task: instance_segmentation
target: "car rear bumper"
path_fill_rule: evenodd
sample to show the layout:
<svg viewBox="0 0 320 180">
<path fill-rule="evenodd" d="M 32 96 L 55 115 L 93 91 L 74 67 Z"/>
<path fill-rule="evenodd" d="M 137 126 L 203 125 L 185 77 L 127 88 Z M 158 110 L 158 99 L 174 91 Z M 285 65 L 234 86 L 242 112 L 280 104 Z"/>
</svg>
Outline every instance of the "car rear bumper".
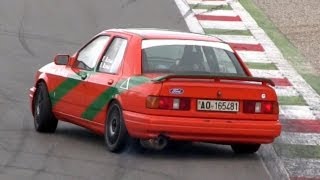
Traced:
<svg viewBox="0 0 320 180">
<path fill-rule="evenodd" d="M 279 121 L 267 121 L 237 120 L 215 119 L 193 118 L 150 115 L 127 111 L 123 112 L 126 126 L 130 135 L 133 137 L 144 139 L 150 139 L 162 135 L 174 140 L 197 141 L 206 142 L 227 143 L 225 144 L 234 143 L 271 143 L 281 132 L 281 125 Z"/>
<path fill-rule="evenodd" d="M 29 89 L 29 98 L 30 108 L 33 114 L 33 99 L 36 89 L 36 87 L 33 87 Z"/>
</svg>

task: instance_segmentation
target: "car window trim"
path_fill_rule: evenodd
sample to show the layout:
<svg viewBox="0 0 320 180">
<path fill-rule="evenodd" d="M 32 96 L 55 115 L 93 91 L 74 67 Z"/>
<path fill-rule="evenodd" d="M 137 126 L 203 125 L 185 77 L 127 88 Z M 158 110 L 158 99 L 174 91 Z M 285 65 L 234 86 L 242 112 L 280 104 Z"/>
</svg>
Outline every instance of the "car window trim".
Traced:
<svg viewBox="0 0 320 180">
<path fill-rule="evenodd" d="M 118 35 L 113 35 L 110 39 L 107 46 L 106 47 L 101 55 L 101 56 L 98 63 L 96 64 L 95 71 L 96 72 L 107 74 L 114 75 L 119 75 L 122 68 L 125 57 L 129 44 L 129 39 L 126 37 L 125 37 Z M 118 69 L 118 72 L 114 73 L 106 72 L 99 71 L 100 64 L 102 63 L 102 59 L 105 54 L 108 50 L 110 46 L 114 40 L 115 39 L 118 38 L 125 39 L 127 42 L 126 49 L 125 47 L 124 55 Z"/>
<path fill-rule="evenodd" d="M 246 75 L 246 73 L 242 66 L 241 65 L 241 64 L 235 54 L 231 52 L 225 51 L 228 56 L 231 60 L 231 61 L 236 69 L 237 73 L 237 74 L 242 75 Z M 232 54 L 233 56 L 230 55 Z"/>
<path fill-rule="evenodd" d="M 109 38 L 109 39 L 103 49 L 102 52 L 105 52 L 105 50 L 109 45 L 110 41 L 112 37 L 112 35 L 108 34 L 102 34 L 98 35 L 94 37 L 78 50 L 75 57 L 75 60 L 71 67 L 74 68 L 78 69 L 92 72 L 96 70 L 95 69 L 98 63 L 95 64 L 95 68 L 94 66 L 93 68 L 89 70 L 77 67 L 75 67 L 75 62 L 79 61 L 78 60 L 78 57 L 81 51 L 94 41 L 98 38 L 104 36 L 110 37 Z M 101 53 L 99 56 L 98 61 L 99 62 L 102 57 L 102 55 L 105 53 Z"/>
</svg>

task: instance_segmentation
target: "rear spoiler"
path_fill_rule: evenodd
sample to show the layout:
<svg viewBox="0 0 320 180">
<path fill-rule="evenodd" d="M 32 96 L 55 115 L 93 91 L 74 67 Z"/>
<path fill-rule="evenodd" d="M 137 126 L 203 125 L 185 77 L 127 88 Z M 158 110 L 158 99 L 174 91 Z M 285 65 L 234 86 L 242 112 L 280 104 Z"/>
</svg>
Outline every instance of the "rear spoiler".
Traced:
<svg viewBox="0 0 320 180">
<path fill-rule="evenodd" d="M 272 86 L 275 86 L 275 84 L 271 79 L 256 77 L 249 77 L 235 76 L 231 76 L 213 75 L 206 74 L 192 75 L 188 75 L 180 74 L 182 75 L 176 74 L 169 74 L 167 75 L 162 76 L 155 78 L 154 78 L 150 81 L 157 82 L 161 82 L 165 81 L 169 79 L 179 78 L 192 79 L 214 79 L 215 81 L 226 80 L 230 80 L 247 81 L 256 82 L 260 82 L 263 84 L 268 84 Z"/>
</svg>

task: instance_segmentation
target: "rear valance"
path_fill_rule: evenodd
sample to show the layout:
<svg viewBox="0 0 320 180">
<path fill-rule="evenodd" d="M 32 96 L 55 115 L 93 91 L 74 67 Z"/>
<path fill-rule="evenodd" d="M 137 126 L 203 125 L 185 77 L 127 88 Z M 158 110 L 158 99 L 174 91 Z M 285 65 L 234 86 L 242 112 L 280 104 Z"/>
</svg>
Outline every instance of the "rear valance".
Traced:
<svg viewBox="0 0 320 180">
<path fill-rule="evenodd" d="M 260 82 L 263 84 L 270 84 L 271 86 L 275 86 L 274 82 L 270 79 L 257 77 L 250 77 L 232 76 L 214 75 L 203 74 L 195 75 L 176 74 L 170 74 L 162 76 L 152 79 L 153 82 L 160 82 L 165 81 L 171 79 L 181 78 L 188 79 L 214 79 L 215 81 L 226 80 L 232 80 L 243 81 L 256 82 Z"/>
</svg>

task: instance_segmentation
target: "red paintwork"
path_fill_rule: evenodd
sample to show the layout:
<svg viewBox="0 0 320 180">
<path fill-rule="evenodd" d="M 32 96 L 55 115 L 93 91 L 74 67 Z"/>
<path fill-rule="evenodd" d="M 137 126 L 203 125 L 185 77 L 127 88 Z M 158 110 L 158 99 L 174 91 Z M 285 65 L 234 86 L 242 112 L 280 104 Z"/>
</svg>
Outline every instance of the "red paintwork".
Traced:
<svg viewBox="0 0 320 180">
<path fill-rule="evenodd" d="M 221 16 L 207 15 L 197 14 L 199 15 L 195 15 L 198 20 L 204 20 L 219 21 L 241 21 L 241 18 L 238 16 Z"/>
<path fill-rule="evenodd" d="M 162 115 L 158 116 L 154 115 L 149 115 L 127 111 L 124 111 L 124 116 L 129 133 L 133 136 L 148 139 L 157 137 L 160 134 L 170 137 L 170 139 L 196 141 L 214 142 L 225 143 L 271 143 L 280 130 L 280 123 L 277 121 L 262 121 L 221 119 L 207 118 L 176 117 Z"/>
<path fill-rule="evenodd" d="M 253 51 L 258 51 L 263 52 L 264 50 L 264 48 L 260 45 L 262 44 L 249 44 L 233 43 L 229 43 L 229 44 L 233 49 L 238 50 Z"/>
<path fill-rule="evenodd" d="M 277 86 L 292 86 L 292 85 L 288 79 L 286 78 L 271 78 L 272 80 L 276 85 Z"/>
<path fill-rule="evenodd" d="M 320 121 L 318 120 L 297 119 L 289 119 L 287 120 L 281 120 L 281 121 L 283 125 L 283 131 L 290 132 L 308 133 L 320 133 Z"/>
<path fill-rule="evenodd" d="M 230 81 L 207 79 L 170 79 L 163 82 L 147 82 L 143 84 L 135 86 L 115 96 L 113 99 L 119 102 L 123 109 L 124 120 L 129 133 L 131 136 L 144 139 L 153 138 L 160 134 L 164 134 L 170 138 L 178 140 L 203 141 L 225 143 L 270 143 L 280 134 L 281 126 L 278 120 L 278 114 L 246 114 L 242 112 L 242 105 L 244 100 L 261 100 L 261 94 L 263 93 L 267 95 L 266 101 L 277 101 L 277 97 L 274 90 L 265 83 L 250 83 L 234 80 Z M 36 83 L 40 80 L 45 81 L 48 87 L 49 92 L 53 92 L 60 84 L 68 78 L 78 78 L 81 82 L 78 84 L 66 94 L 53 106 L 53 112 L 58 119 L 70 122 L 87 128 L 99 134 L 104 134 L 104 127 L 108 105 L 107 103 L 94 117 L 90 122 L 82 117 L 83 113 L 96 98 L 108 89 L 120 81 L 135 76 L 141 76 L 141 43 L 143 39 L 181 39 L 222 42 L 215 37 L 196 34 L 155 30 L 114 29 L 105 31 L 97 35 L 108 35 L 111 37 L 109 42 L 105 46 L 106 49 L 114 36 L 121 37 L 128 40 L 128 44 L 122 64 L 117 74 L 110 74 L 95 72 L 90 74 L 86 80 L 80 80 L 76 73 L 82 71 L 72 66 L 77 58 L 77 53 L 70 57 L 69 65 L 57 65 L 50 63 L 39 70 L 36 75 Z M 159 96 L 174 96 L 168 92 L 170 88 L 184 88 L 184 94 L 175 96 L 187 97 L 191 99 L 191 108 L 189 111 L 146 109 L 146 97 L 150 95 Z M 236 100 L 240 102 L 240 111 L 235 113 L 215 112 L 200 112 L 196 110 L 196 99 L 217 99 L 216 95 L 218 91 L 223 91 L 223 96 L 219 98 L 222 100 Z M 251 76 L 250 72 L 238 55 L 236 55 L 241 65 L 247 75 Z M 30 89 L 30 97 L 31 107 L 36 85 Z M 164 74 L 144 74 L 144 76 L 152 79 Z M 113 83 L 109 85 L 108 84 L 112 79 Z"/>
</svg>

